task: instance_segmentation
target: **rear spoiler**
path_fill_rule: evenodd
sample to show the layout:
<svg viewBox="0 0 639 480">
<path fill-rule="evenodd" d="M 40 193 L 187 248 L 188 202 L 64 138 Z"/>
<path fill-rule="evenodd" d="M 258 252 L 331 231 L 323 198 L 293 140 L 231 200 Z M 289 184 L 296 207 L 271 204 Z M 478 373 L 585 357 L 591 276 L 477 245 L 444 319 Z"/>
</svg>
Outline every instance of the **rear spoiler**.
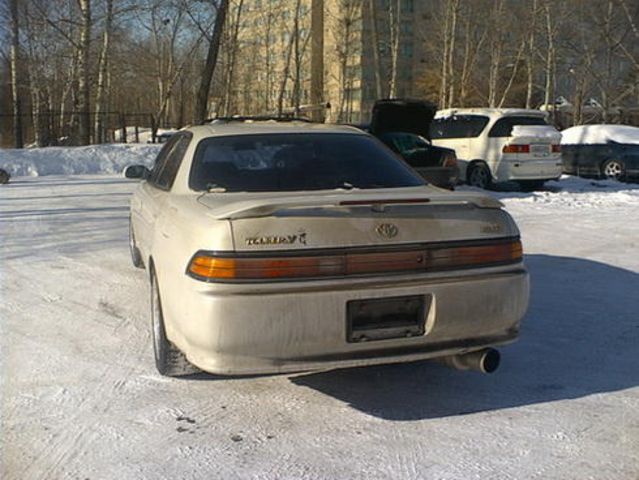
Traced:
<svg viewBox="0 0 639 480">
<path fill-rule="evenodd" d="M 273 200 L 265 199 L 242 201 L 225 206 L 213 209 L 212 214 L 217 220 L 227 220 L 266 217 L 274 214 L 279 211 L 290 209 L 325 208 L 332 209 L 345 209 L 368 206 L 375 211 L 382 211 L 389 205 L 454 205 L 493 209 L 502 208 L 503 204 L 492 197 L 475 195 L 454 196 L 456 198 L 446 198 L 435 196 L 418 196 L 385 198 L 357 196 L 347 196 L 341 196 L 337 198 L 319 198 L 311 199 L 303 197 L 295 197 Z"/>
</svg>

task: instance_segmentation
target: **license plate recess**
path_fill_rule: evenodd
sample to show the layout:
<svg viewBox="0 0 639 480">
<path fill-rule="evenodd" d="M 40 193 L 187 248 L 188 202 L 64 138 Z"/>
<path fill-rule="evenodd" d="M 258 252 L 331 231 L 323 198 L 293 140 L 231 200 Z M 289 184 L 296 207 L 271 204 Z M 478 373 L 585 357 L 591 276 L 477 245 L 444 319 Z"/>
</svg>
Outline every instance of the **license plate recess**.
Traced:
<svg viewBox="0 0 639 480">
<path fill-rule="evenodd" d="M 353 300 L 347 302 L 347 341 L 351 343 L 420 336 L 425 334 L 425 319 L 432 301 L 432 295 L 415 295 L 408 296 Z"/>
</svg>

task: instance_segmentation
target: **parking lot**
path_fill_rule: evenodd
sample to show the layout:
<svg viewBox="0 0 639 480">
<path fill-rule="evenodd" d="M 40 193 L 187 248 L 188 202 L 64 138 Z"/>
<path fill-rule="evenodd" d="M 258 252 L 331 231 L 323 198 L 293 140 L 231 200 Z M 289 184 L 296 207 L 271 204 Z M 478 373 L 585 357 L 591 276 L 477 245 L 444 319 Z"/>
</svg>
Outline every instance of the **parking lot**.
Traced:
<svg viewBox="0 0 639 480">
<path fill-rule="evenodd" d="M 503 348 L 502 367 L 492 376 L 454 371 L 428 362 L 304 374 L 229 379 L 203 375 L 182 379 L 162 378 L 155 370 L 150 336 L 148 288 L 146 273 L 131 266 L 127 250 L 128 198 L 135 184 L 115 176 L 53 176 L 36 178 L 21 177 L 0 189 L 0 329 L 2 381 L 2 477 L 7 479 L 110 478 L 278 478 L 282 479 L 351 478 L 636 479 L 639 474 L 639 204 L 639 186 L 571 179 L 549 183 L 546 190 L 534 193 L 496 192 L 520 226 L 532 282 L 532 300 L 519 343 Z"/>
</svg>

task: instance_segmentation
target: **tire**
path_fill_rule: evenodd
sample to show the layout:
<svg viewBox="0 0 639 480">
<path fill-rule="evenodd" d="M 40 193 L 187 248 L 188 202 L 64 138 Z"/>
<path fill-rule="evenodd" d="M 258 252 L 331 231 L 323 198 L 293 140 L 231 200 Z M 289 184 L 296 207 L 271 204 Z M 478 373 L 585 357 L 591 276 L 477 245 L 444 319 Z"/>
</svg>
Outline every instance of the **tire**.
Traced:
<svg viewBox="0 0 639 480">
<path fill-rule="evenodd" d="M 135 243 L 135 238 L 132 226 L 131 221 L 129 221 L 129 247 L 132 264 L 137 268 L 144 269 L 144 263 L 140 252 Z"/>
<path fill-rule="evenodd" d="M 525 192 L 531 192 L 542 189 L 545 182 L 545 180 L 528 180 L 526 181 L 520 181 L 518 182 L 521 190 Z"/>
<path fill-rule="evenodd" d="M 487 165 L 483 162 L 477 162 L 470 165 L 469 171 L 467 175 L 467 184 L 471 186 L 483 189 L 488 189 L 492 187 L 492 175 Z"/>
<path fill-rule="evenodd" d="M 201 371 L 189 363 L 184 354 L 167 339 L 165 329 L 161 302 L 157 280 L 155 273 L 152 270 L 150 283 L 151 297 L 151 313 L 152 333 L 156 368 L 161 375 L 172 377 L 177 377 L 190 375 Z"/>
<path fill-rule="evenodd" d="M 0 169 L 0 184 L 5 184 L 9 183 L 10 177 L 9 173 L 2 169 Z"/>
<path fill-rule="evenodd" d="M 622 181 L 625 179 L 625 164 L 620 160 L 615 159 L 611 159 L 604 162 L 601 169 L 601 172 L 604 179 Z"/>
</svg>

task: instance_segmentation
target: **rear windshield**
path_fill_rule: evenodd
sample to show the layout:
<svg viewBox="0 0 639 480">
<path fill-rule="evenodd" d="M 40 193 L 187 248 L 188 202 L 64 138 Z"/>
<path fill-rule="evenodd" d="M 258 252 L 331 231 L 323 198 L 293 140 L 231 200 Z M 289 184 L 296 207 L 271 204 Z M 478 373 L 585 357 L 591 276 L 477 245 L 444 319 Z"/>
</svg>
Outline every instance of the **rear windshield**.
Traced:
<svg viewBox="0 0 639 480">
<path fill-rule="evenodd" d="M 253 192 L 314 190 L 344 188 L 359 188 L 364 189 L 406 187 L 424 185 L 424 181 L 403 162 L 377 140 L 367 135 L 315 133 L 306 134 L 279 134 L 214 137 L 202 140 L 197 147 L 190 175 L 189 185 L 193 190 L 202 191 L 214 188 L 220 188 L 230 192 L 237 191 Z"/>
<path fill-rule="evenodd" d="M 438 118 L 434 120 L 430 127 L 430 135 L 432 139 L 465 138 L 470 138 L 479 136 L 489 121 L 489 117 L 478 115 L 454 115 L 454 116 Z"/>
<path fill-rule="evenodd" d="M 544 118 L 540 117 L 511 116 L 513 117 L 505 117 L 500 119 L 494 124 L 489 133 L 489 137 L 510 137 L 514 126 L 522 126 L 531 125 L 533 126 L 548 125 Z"/>
</svg>

